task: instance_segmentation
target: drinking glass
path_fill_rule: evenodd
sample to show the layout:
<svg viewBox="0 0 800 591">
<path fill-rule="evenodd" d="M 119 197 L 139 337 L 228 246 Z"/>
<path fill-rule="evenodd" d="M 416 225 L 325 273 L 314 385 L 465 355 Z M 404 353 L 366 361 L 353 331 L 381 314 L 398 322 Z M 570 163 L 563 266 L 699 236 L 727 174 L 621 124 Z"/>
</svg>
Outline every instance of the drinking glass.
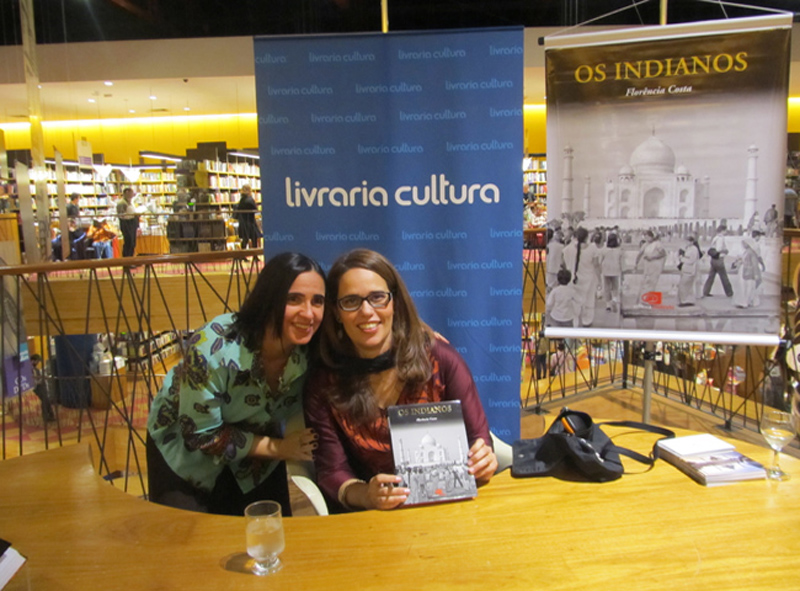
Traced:
<svg viewBox="0 0 800 591">
<path fill-rule="evenodd" d="M 760 425 L 761 434 L 773 450 L 773 459 L 772 466 L 767 468 L 767 477 L 774 480 L 784 481 L 789 480 L 790 476 L 781 470 L 779 463 L 779 454 L 783 447 L 794 438 L 796 431 L 796 427 L 795 420 L 791 413 L 775 410 L 765 410 Z"/>
<path fill-rule="evenodd" d="M 282 564 L 278 556 L 285 548 L 284 532 L 282 522 L 281 504 L 274 501 L 258 501 L 247 506 L 245 510 L 247 554 L 253 559 L 251 572 L 259 576 L 268 575 L 280 570 Z"/>
</svg>

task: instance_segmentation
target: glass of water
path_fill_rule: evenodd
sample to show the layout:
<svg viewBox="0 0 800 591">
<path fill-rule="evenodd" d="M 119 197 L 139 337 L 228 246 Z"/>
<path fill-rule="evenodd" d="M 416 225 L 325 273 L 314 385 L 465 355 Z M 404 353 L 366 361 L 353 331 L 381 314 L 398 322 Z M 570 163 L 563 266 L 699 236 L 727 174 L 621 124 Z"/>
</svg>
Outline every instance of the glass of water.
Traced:
<svg viewBox="0 0 800 591">
<path fill-rule="evenodd" d="M 795 436 L 796 430 L 795 419 L 791 413 L 775 410 L 765 410 L 760 425 L 761 434 L 773 450 L 773 461 L 771 466 L 767 469 L 767 477 L 774 480 L 789 480 L 789 475 L 785 472 L 781 470 L 779 463 L 779 454 L 785 445 L 792 441 Z"/>
<path fill-rule="evenodd" d="M 258 501 L 247 506 L 245 510 L 247 554 L 254 560 L 251 570 L 254 574 L 261 576 L 277 572 L 282 566 L 279 556 L 285 547 L 284 534 L 282 519 L 281 505 L 274 501 Z"/>
</svg>

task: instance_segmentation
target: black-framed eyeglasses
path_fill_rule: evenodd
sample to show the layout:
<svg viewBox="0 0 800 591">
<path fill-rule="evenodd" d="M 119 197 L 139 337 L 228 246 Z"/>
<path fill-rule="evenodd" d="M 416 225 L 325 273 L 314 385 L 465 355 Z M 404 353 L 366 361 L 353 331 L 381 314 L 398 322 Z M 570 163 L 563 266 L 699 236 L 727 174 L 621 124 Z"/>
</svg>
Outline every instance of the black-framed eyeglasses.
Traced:
<svg viewBox="0 0 800 591">
<path fill-rule="evenodd" d="M 355 294 L 342 297 L 337 300 L 337 305 L 341 310 L 350 312 L 359 310 L 362 306 L 364 301 L 368 302 L 373 309 L 382 309 L 387 307 L 392 300 L 392 293 L 384 291 L 374 291 L 363 297 Z"/>
</svg>

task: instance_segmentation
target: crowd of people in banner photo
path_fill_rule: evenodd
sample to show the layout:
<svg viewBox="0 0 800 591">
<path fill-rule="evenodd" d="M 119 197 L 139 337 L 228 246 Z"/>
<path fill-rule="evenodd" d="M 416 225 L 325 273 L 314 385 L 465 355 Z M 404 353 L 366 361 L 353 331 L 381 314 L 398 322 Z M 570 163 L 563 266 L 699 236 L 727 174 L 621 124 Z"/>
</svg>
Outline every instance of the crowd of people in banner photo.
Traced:
<svg viewBox="0 0 800 591">
<path fill-rule="evenodd" d="M 698 317 L 715 311 L 758 310 L 762 303 L 768 266 L 764 260 L 776 249 L 766 246 L 780 237 L 783 223 L 776 206 L 772 205 L 762 216 L 757 211 L 746 221 L 729 219 L 669 221 L 639 219 L 639 227 L 613 225 L 589 227 L 580 216 L 564 215 L 548 222 L 546 233 L 547 272 L 546 277 L 548 326 L 568 327 L 621 326 L 622 318 L 653 315 Z"/>
</svg>

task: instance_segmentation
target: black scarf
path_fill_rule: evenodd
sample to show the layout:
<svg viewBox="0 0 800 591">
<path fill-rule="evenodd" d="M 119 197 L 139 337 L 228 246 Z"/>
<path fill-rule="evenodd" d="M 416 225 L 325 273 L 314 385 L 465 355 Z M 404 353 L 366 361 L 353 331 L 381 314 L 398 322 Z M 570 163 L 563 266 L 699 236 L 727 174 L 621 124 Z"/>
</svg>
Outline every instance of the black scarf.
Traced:
<svg viewBox="0 0 800 591">
<path fill-rule="evenodd" d="M 394 350 L 390 350 L 374 358 L 364 358 L 340 354 L 336 355 L 336 366 L 335 371 L 342 375 L 359 375 L 379 373 L 392 368 L 396 366 L 395 354 Z"/>
</svg>

